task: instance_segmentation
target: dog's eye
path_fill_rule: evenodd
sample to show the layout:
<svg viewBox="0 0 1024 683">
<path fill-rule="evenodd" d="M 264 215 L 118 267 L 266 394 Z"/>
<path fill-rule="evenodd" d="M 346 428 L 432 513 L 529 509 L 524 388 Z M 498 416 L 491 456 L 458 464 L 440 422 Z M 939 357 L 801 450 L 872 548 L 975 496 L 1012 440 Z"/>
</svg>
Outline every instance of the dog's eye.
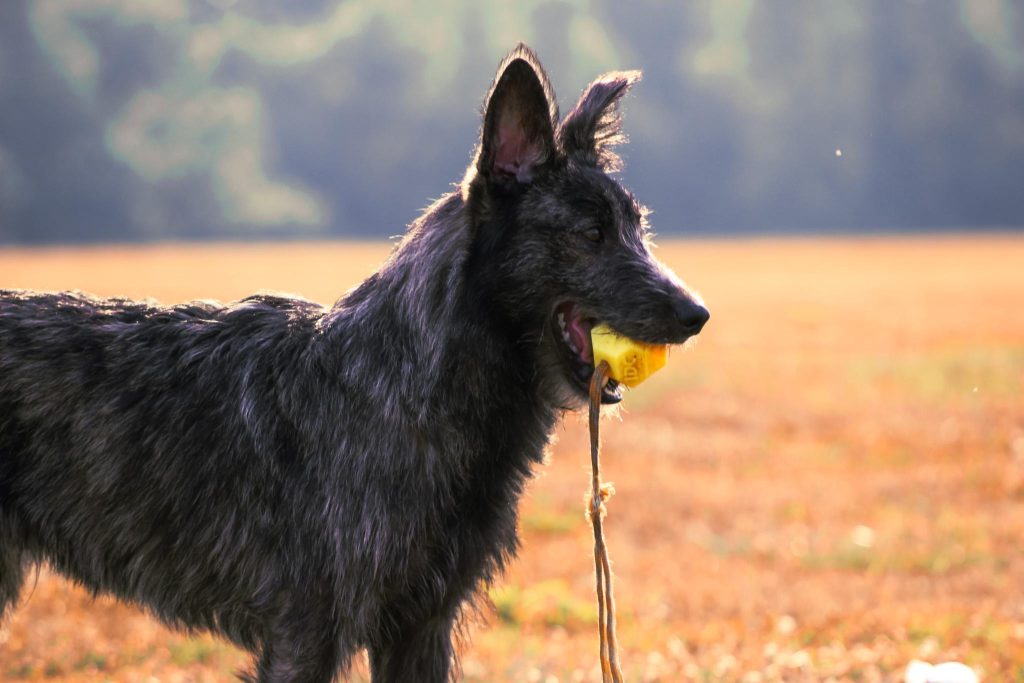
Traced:
<svg viewBox="0 0 1024 683">
<path fill-rule="evenodd" d="M 585 229 L 581 234 L 588 240 L 595 243 L 600 243 L 603 239 L 603 231 L 597 226 Z"/>
</svg>

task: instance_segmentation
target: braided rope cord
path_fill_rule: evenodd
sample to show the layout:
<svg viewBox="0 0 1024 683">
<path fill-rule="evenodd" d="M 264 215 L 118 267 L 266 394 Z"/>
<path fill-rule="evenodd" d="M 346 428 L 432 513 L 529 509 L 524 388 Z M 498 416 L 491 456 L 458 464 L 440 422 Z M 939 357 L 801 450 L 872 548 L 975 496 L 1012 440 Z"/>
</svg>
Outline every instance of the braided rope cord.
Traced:
<svg viewBox="0 0 1024 683">
<path fill-rule="evenodd" d="M 591 380 L 589 395 L 590 400 L 589 417 L 592 475 L 592 488 L 587 512 L 593 526 L 595 545 L 594 550 L 600 638 L 600 655 L 603 683 L 623 683 L 624 679 L 618 662 L 617 640 L 615 630 L 615 605 L 613 596 L 612 575 L 608 551 L 603 536 L 602 521 L 606 511 L 604 502 L 615 492 L 611 484 L 601 484 L 599 454 L 600 449 L 599 424 L 602 389 L 608 381 L 609 365 L 603 360 L 595 370 Z"/>
</svg>

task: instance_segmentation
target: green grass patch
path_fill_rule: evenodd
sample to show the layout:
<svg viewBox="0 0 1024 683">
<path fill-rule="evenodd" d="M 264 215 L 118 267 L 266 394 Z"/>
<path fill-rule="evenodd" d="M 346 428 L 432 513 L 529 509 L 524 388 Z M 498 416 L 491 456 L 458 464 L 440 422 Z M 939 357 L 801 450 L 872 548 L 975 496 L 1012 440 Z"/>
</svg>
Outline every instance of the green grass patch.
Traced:
<svg viewBox="0 0 1024 683">
<path fill-rule="evenodd" d="M 801 563 L 805 568 L 814 570 L 831 569 L 857 571 L 880 570 L 880 558 L 874 557 L 872 550 L 858 546 L 850 542 L 843 542 L 830 551 L 818 552 L 809 552 L 803 556 Z"/>
<path fill-rule="evenodd" d="M 978 394 L 1008 397 L 1019 395 L 1024 377 L 1024 348 L 972 348 L 960 350 L 869 358 L 853 362 L 849 367 L 854 380 L 872 384 L 888 384 L 904 389 L 909 393 L 928 399 L 943 400 L 956 397 L 967 397 Z"/>
<path fill-rule="evenodd" d="M 203 640 L 188 640 L 183 642 L 173 643 L 168 646 L 172 662 L 180 666 L 186 666 L 192 664 L 206 664 L 222 651 L 223 647 L 216 643 Z"/>
<path fill-rule="evenodd" d="M 931 521 L 931 529 L 926 535 L 914 530 L 915 521 L 906 518 L 906 511 L 892 507 L 880 510 L 874 525 L 878 539 L 868 546 L 858 545 L 852 537 L 835 539 L 832 543 L 814 548 L 801 559 L 802 566 L 809 569 L 829 569 L 876 573 L 899 573 L 944 576 L 973 567 L 1004 568 L 1006 560 L 994 551 L 994 545 L 982 517 L 973 515 L 964 510 L 951 508 L 929 509 L 920 513 L 928 515 Z"/>
<path fill-rule="evenodd" d="M 581 599 L 574 594 L 566 581 L 557 579 L 524 586 L 509 584 L 492 588 L 489 592 L 489 596 L 501 621 L 507 624 L 520 625 L 528 623 L 541 623 L 547 626 L 559 626 L 569 629 L 592 625 L 597 622 L 597 608 L 593 601 Z"/>
<path fill-rule="evenodd" d="M 825 552 L 809 553 L 802 558 L 802 565 L 809 569 L 831 569 L 868 572 L 880 574 L 894 572 L 943 576 L 971 567 L 992 564 L 994 560 L 991 556 L 980 552 L 965 552 L 961 548 L 945 546 L 934 548 L 887 552 L 876 549 L 868 549 L 845 543 L 831 551 Z"/>
<path fill-rule="evenodd" d="M 107 668 L 108 660 L 106 656 L 90 651 L 86 651 L 74 665 L 74 670 L 79 671 L 91 670 L 98 671 L 103 671 Z"/>
<path fill-rule="evenodd" d="M 553 500 L 551 496 L 543 492 L 539 492 L 528 507 L 526 512 L 521 518 L 520 523 L 524 530 L 550 535 L 558 535 L 568 533 L 583 527 L 586 523 L 582 510 L 582 504 L 578 507 L 572 507 L 568 509 L 563 505 Z"/>
<path fill-rule="evenodd" d="M 7 669 L 6 675 L 9 680 L 25 680 L 33 677 L 34 669 L 31 663 L 25 663 L 14 667 L 11 667 Z"/>
<path fill-rule="evenodd" d="M 522 520 L 523 526 L 527 530 L 543 534 L 554 535 L 569 533 L 580 527 L 584 522 L 582 513 L 578 511 L 568 512 L 561 512 L 544 510 L 525 515 Z"/>
</svg>

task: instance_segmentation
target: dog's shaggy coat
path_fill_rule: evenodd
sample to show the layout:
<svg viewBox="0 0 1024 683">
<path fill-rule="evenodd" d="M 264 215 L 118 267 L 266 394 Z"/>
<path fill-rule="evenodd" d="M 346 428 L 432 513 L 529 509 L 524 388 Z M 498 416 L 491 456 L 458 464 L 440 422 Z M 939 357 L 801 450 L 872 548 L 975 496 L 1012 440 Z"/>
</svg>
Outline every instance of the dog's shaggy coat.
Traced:
<svg viewBox="0 0 1024 683">
<path fill-rule="evenodd" d="M 68 293 L 0 292 L 0 615 L 15 602 L 30 567 L 45 562 L 92 590 L 142 605 L 171 625 L 220 633 L 257 656 L 250 676 L 259 681 L 328 681 L 343 673 L 360 647 L 369 649 L 373 681 L 437 683 L 450 676 L 453 661 L 452 632 L 464 605 L 503 568 L 516 549 L 516 503 L 560 413 L 583 402 L 588 374 L 585 333 L 597 319 L 647 342 L 679 342 L 700 330 L 708 313 L 650 254 L 641 208 L 608 172 L 618 163 L 609 146 L 622 136 L 615 104 L 638 74 L 609 74 L 590 85 L 571 114 L 560 122 L 551 88 L 533 53 L 521 45 L 503 62 L 487 99 L 478 151 L 459 189 L 429 207 L 381 269 L 330 308 L 291 298 L 259 294 L 231 305 L 197 303 L 168 307 Z M 618 400 L 613 385 L 604 400 Z"/>
</svg>

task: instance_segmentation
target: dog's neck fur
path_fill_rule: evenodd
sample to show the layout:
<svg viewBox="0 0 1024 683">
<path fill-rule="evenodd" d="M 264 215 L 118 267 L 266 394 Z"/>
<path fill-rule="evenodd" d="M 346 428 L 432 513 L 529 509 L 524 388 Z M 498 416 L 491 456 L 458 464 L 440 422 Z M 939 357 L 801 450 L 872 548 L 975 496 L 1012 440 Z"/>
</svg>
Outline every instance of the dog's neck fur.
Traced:
<svg viewBox="0 0 1024 683">
<path fill-rule="evenodd" d="M 560 411 L 546 396 L 529 348 L 523 345 L 522 330 L 512 329 L 495 304 L 494 280 L 470 277 L 470 271 L 486 270 L 496 264 L 472 263 L 477 229 L 464 195 L 456 190 L 436 201 L 416 222 L 380 269 L 356 288 L 341 298 L 325 318 L 326 336 L 334 342 L 329 346 L 342 375 L 356 380 L 372 397 L 398 396 L 406 413 L 425 421 L 441 406 L 459 405 L 461 410 L 513 412 L 504 416 L 503 420 L 526 414 L 547 433 Z M 385 319 L 407 332 L 400 340 L 382 338 L 389 326 L 378 324 Z M 348 354 L 349 349 L 376 348 L 379 354 L 372 358 Z M 503 382 L 495 383 L 495 376 L 505 377 Z M 462 397 L 463 401 L 452 401 L 453 396 Z M 429 432 L 429 423 L 420 426 Z"/>
</svg>

